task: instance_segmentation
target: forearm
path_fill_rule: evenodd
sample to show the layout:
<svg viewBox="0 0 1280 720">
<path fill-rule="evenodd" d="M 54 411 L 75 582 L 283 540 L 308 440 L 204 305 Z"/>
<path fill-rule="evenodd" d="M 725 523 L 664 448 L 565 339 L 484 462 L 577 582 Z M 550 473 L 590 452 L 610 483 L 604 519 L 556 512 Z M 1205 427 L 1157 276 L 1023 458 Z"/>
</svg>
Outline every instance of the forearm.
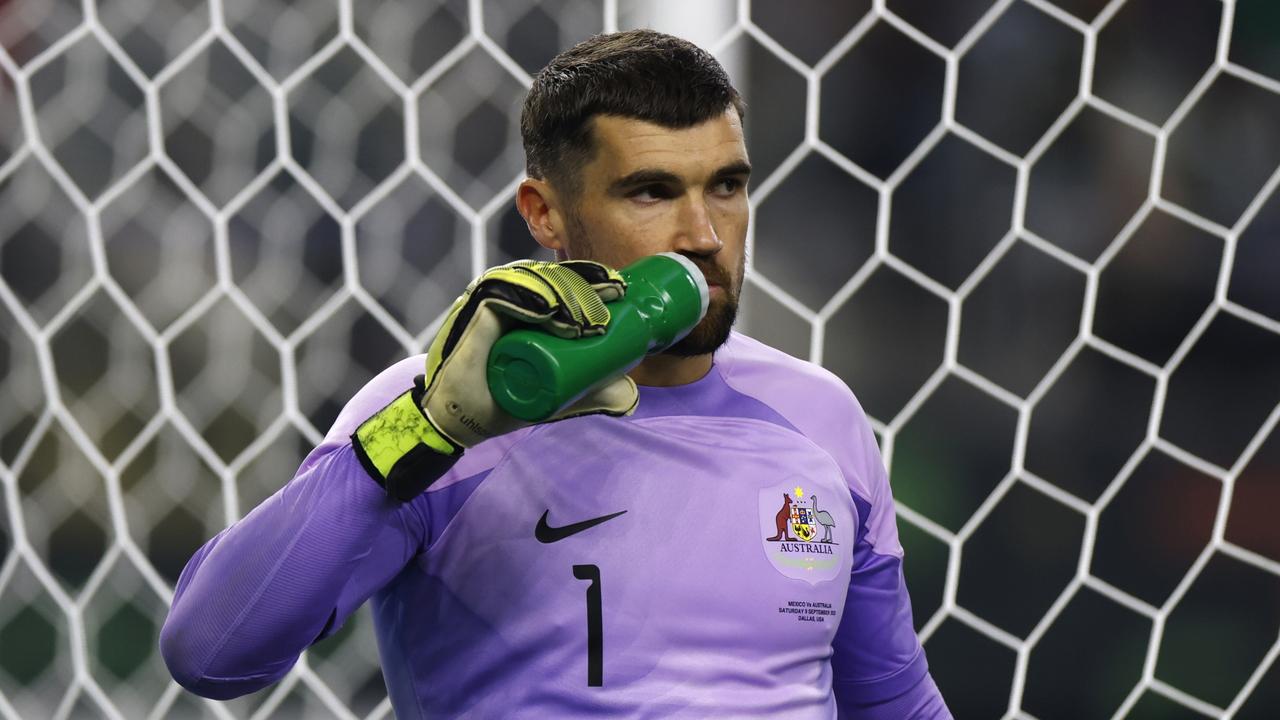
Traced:
<svg viewBox="0 0 1280 720">
<path fill-rule="evenodd" d="M 223 700 L 260 689 L 282 677 L 333 618 L 346 616 L 371 589 L 349 587 L 353 578 L 369 579 L 392 574 L 410 553 L 405 540 L 413 534 L 404 527 L 404 506 L 391 498 L 359 468 L 349 445 L 333 449 L 308 466 L 304 466 L 286 486 L 199 551 L 184 570 L 160 638 L 162 656 L 176 680 L 193 693 Z"/>
</svg>

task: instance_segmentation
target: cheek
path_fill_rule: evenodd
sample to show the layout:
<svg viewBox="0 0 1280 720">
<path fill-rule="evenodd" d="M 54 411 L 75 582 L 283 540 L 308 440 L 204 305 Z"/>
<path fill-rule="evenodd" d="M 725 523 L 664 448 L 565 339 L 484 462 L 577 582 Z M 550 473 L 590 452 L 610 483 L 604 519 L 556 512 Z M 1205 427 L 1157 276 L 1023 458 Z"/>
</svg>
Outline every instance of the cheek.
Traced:
<svg viewBox="0 0 1280 720">
<path fill-rule="evenodd" d="M 716 224 L 717 234 L 724 245 L 723 253 L 727 262 L 726 267 L 734 272 L 738 271 L 745 256 L 745 245 L 749 219 L 749 210 L 744 199 L 741 208 L 726 209 L 720 216 Z"/>
<path fill-rule="evenodd" d="M 721 206 L 716 213 L 714 223 L 718 234 L 724 243 L 740 245 L 744 242 L 750 214 L 749 206 L 744 196 Z"/>
<path fill-rule="evenodd" d="M 666 251 L 671 249 L 661 245 L 663 236 L 661 220 L 654 218 L 637 217 L 630 213 L 616 212 L 612 213 L 600 213 L 584 220 L 582 229 L 586 237 L 586 246 L 589 250 L 591 259 L 616 268 L 621 268 L 641 257 Z"/>
</svg>

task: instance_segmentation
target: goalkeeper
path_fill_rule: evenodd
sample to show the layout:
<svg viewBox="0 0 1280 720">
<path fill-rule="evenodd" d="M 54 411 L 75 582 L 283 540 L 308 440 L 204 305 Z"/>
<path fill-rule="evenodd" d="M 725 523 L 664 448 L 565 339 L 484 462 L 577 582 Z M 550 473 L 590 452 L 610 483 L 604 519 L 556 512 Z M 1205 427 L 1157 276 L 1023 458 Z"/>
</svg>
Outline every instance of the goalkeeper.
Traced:
<svg viewBox="0 0 1280 720">
<path fill-rule="evenodd" d="M 731 331 L 743 278 L 750 169 L 742 130 L 743 102 L 714 58 L 686 41 L 644 30 L 597 36 L 557 56 L 534 80 L 520 121 L 529 174 L 515 200 L 534 238 L 563 262 L 515 264 L 487 271 L 460 297 L 426 355 L 408 358 L 381 372 L 349 401 L 324 439 L 281 490 L 199 549 L 182 572 L 161 637 L 162 655 L 179 684 L 207 698 L 233 698 L 283 678 L 307 646 L 334 633 L 360 604 L 370 600 L 386 683 L 397 717 L 598 717 L 949 718 L 913 627 L 890 488 L 869 423 L 850 390 L 831 374 Z M 681 342 L 604 384 L 545 424 L 524 424 L 494 408 L 484 381 L 485 359 L 494 340 L 512 327 L 532 325 L 569 338 L 599 334 L 608 326 L 607 302 L 626 292 L 617 268 L 661 251 L 679 253 L 701 270 L 711 291 L 707 315 Z"/>
</svg>

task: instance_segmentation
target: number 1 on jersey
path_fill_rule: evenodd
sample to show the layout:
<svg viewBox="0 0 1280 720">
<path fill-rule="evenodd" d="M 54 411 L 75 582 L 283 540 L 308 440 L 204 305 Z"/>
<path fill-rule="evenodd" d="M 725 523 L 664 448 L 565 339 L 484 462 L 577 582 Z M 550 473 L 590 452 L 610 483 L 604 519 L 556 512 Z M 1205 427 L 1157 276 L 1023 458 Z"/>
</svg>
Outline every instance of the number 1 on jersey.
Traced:
<svg viewBox="0 0 1280 720">
<path fill-rule="evenodd" d="M 573 565 L 574 577 L 580 580 L 589 580 L 590 584 L 586 591 L 587 613 L 588 675 L 588 687 L 601 687 L 603 672 L 603 644 L 602 609 L 600 572 L 598 566 L 593 564 Z"/>
</svg>

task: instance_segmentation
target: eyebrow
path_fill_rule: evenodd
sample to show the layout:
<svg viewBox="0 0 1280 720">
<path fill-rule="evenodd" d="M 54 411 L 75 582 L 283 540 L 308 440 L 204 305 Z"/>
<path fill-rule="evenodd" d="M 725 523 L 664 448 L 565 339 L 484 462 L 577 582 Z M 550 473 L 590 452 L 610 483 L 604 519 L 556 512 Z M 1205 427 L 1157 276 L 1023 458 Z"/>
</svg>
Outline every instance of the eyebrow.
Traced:
<svg viewBox="0 0 1280 720">
<path fill-rule="evenodd" d="M 609 187 L 609 191 L 616 194 L 640 186 L 654 184 L 684 184 L 680 177 L 670 171 L 653 168 L 642 168 L 612 182 Z M 750 175 L 751 167 L 747 161 L 736 161 L 718 169 L 712 175 L 713 179 L 718 179 L 740 175 Z"/>
<path fill-rule="evenodd" d="M 736 176 L 740 175 L 749 176 L 752 169 L 750 163 L 744 160 L 741 160 L 725 166 L 717 170 L 713 176 L 718 179 L 720 178 Z"/>
</svg>

